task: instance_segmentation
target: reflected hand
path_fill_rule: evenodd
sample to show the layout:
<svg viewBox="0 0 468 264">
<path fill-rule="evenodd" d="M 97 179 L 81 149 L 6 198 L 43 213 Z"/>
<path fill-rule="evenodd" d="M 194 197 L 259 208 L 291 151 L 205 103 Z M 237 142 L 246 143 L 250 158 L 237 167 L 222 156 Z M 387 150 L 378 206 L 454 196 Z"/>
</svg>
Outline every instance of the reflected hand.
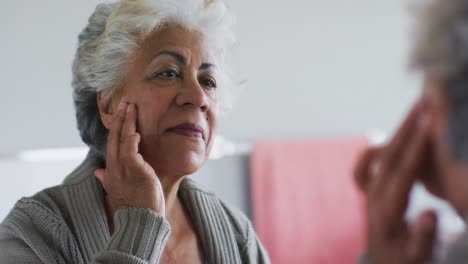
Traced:
<svg viewBox="0 0 468 264">
<path fill-rule="evenodd" d="M 368 235 L 368 255 L 372 261 L 378 264 L 392 263 L 410 264 L 423 263 L 432 257 L 432 246 L 435 234 L 436 220 L 435 212 L 427 211 L 422 213 L 414 225 L 409 225 L 404 218 L 405 212 L 408 206 L 409 195 L 415 181 L 420 177 L 424 167 L 429 145 L 429 129 L 431 121 L 431 116 L 428 112 L 424 101 L 420 101 L 413 109 L 396 134 L 386 146 L 377 148 L 370 148 L 363 154 L 355 169 L 355 180 L 366 196 L 367 203 Z"/>
<path fill-rule="evenodd" d="M 149 163 L 146 162 L 138 151 L 138 145 L 140 141 L 140 134 L 136 132 L 137 110 L 135 105 L 121 102 L 117 112 L 114 116 L 108 136 L 106 159 L 106 168 L 96 170 L 95 174 L 102 184 L 107 194 L 111 215 L 112 217 L 117 209 L 128 207 L 134 207 L 151 209 L 165 216 L 165 201 L 161 184 L 154 170 Z"/>
</svg>

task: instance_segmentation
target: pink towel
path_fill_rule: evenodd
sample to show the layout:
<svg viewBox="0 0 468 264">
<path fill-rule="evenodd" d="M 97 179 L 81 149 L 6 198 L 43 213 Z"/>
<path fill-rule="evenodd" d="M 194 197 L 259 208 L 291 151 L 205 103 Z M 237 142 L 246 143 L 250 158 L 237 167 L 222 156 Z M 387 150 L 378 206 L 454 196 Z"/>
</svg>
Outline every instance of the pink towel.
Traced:
<svg viewBox="0 0 468 264">
<path fill-rule="evenodd" d="M 255 146 L 251 159 L 251 180 L 254 224 L 260 238 L 267 250 L 273 263 L 301 263 L 338 264 L 355 263 L 356 259 L 363 250 L 365 242 L 365 212 L 362 198 L 353 181 L 352 173 L 357 157 L 368 144 L 364 136 L 355 138 L 311 140 L 258 142 Z"/>
</svg>

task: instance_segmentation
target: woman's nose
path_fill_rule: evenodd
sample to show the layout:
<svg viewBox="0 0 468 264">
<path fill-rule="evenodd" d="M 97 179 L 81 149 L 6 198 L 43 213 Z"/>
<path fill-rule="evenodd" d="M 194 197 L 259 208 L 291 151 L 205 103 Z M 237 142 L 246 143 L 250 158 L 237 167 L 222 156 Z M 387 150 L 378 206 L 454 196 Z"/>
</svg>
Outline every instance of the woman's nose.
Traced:
<svg viewBox="0 0 468 264">
<path fill-rule="evenodd" d="M 177 96 L 176 101 L 177 105 L 185 107 L 190 107 L 199 108 L 204 113 L 209 107 L 208 103 L 208 99 L 206 93 L 204 89 L 200 84 L 196 77 L 192 77 L 185 79 L 181 88 Z"/>
</svg>

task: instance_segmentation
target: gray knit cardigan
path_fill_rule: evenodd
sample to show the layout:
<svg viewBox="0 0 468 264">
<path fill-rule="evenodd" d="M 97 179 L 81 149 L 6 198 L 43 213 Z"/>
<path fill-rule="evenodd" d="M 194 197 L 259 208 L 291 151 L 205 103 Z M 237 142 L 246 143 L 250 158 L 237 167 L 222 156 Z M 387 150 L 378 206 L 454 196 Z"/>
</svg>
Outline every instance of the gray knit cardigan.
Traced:
<svg viewBox="0 0 468 264">
<path fill-rule="evenodd" d="M 135 264 L 158 263 L 159 259 L 170 233 L 169 223 L 159 214 L 149 209 L 137 208 L 120 209 L 114 214 L 115 232 L 110 236 L 105 210 L 102 186 L 93 174 L 98 165 L 98 160 L 90 153 L 84 162 L 67 177 L 62 184 L 42 191 L 33 196 L 19 200 L 6 218 L 0 225 L 0 264 L 45 263 L 49 264 L 60 263 L 96 263 Z M 184 179 L 180 186 L 179 195 L 193 222 L 206 259 L 206 263 L 224 264 L 233 263 L 269 263 L 268 257 L 257 237 L 249 220 L 240 212 L 232 209 L 212 193 L 203 189 L 192 180 Z"/>
</svg>

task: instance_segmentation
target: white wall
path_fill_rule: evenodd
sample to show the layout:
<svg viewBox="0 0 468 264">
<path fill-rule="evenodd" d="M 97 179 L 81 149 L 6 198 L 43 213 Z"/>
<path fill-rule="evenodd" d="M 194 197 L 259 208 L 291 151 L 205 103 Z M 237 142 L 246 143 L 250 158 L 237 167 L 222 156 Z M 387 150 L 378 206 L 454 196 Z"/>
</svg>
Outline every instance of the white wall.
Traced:
<svg viewBox="0 0 468 264">
<path fill-rule="evenodd" d="M 15 1 L 3 1 L 0 10 L 0 30 L 2 34 L 0 47 L 0 68 L 2 84 L 0 90 L 2 120 L 1 124 L 2 136 L 0 140 L 0 152 L 11 152 L 21 149 L 81 145 L 76 129 L 71 94 L 71 64 L 76 46 L 77 34 L 85 24 L 97 1 L 69 1 L 51 0 L 37 1 L 17 0 Z"/>
<path fill-rule="evenodd" d="M 409 21 L 404 0 L 325 0 L 287 0 L 229 0 L 230 5 L 237 15 L 238 45 L 234 52 L 234 63 L 240 79 L 248 81 L 233 112 L 223 120 L 220 133 L 230 139 L 252 141 L 260 138 L 283 137 L 308 137 L 365 133 L 374 127 L 387 132 L 393 130 L 418 92 L 419 80 L 409 75 L 406 69 L 409 38 Z M 74 1 L 52 0 L 31 1 L 31 0 L 2 1 L 0 12 L 0 31 L 2 35 L 0 43 L 0 75 L 1 79 L 0 98 L 1 123 L 0 154 L 11 153 L 30 148 L 83 146 L 76 130 L 71 94 L 71 64 L 75 51 L 77 37 L 98 1 L 86 0 Z M 12 161 L 1 161 L 0 218 L 7 212 L 18 197 L 32 194 L 42 188 L 58 183 L 76 165 L 76 161 L 57 164 L 25 164 Z M 228 200 L 248 211 L 248 197 L 242 194 L 246 191 L 245 179 L 233 177 L 221 180 L 211 168 L 228 166 L 221 161 L 217 166 L 204 168 L 200 173 L 206 173 L 205 183 Z M 243 173 L 236 170 L 233 175 Z"/>
<path fill-rule="evenodd" d="M 66 176 L 71 172 L 81 163 L 82 159 L 78 159 L 57 161 L 45 161 L 37 162 L 21 160 L 4 159 L 0 159 L 0 180 L 3 184 L 0 184 L 0 223 L 12 208 L 18 199 L 25 196 L 31 196 L 40 190 L 60 184 Z M 217 160 L 211 160 L 200 170 L 190 177 L 208 189 L 215 192 L 225 201 L 250 215 L 250 197 L 248 193 L 248 174 L 247 159 L 246 155 L 237 155 Z"/>
<path fill-rule="evenodd" d="M 247 84 L 234 111 L 225 119 L 220 132 L 229 138 L 248 140 L 266 137 L 286 137 L 351 134 L 366 132 L 370 128 L 393 129 L 418 91 L 418 82 L 410 78 L 405 69 L 408 38 L 407 19 L 404 1 L 361 0 L 357 1 L 341 0 L 296 0 L 282 1 L 260 0 L 231 0 L 230 4 L 237 16 L 238 45 L 235 51 L 234 61 L 240 80 L 247 80 Z M 76 129 L 71 96 L 71 65 L 76 45 L 77 35 L 84 26 L 98 0 L 76 1 L 48 0 L 34 1 L 16 0 L 3 2 L 0 11 L 0 31 L 2 35 L 0 46 L 0 72 L 2 83 L 0 91 L 2 117 L 1 121 L 0 153 L 7 153 L 30 148 L 76 146 L 82 145 Z"/>
<path fill-rule="evenodd" d="M 273 1 L 261 0 L 259 1 L 234 1 L 233 6 L 239 15 L 238 33 L 240 42 L 236 54 L 238 70 L 248 81 L 248 87 L 230 118 L 221 131 L 226 135 L 232 137 L 252 138 L 267 137 L 333 135 L 361 133 L 370 128 L 393 129 L 408 105 L 418 92 L 418 82 L 407 75 L 408 18 L 404 1 L 361 0 L 357 1 L 339 0 L 329 0 L 325 1 L 313 0 Z"/>
<path fill-rule="evenodd" d="M 234 51 L 234 64 L 240 80 L 248 80 L 233 112 L 224 119 L 219 133 L 233 140 L 252 141 L 259 138 L 282 137 L 308 137 L 365 133 L 371 128 L 392 130 L 418 91 L 418 82 L 410 78 L 406 71 L 408 32 L 404 1 L 362 0 L 357 1 L 341 0 L 291 0 L 287 1 L 267 0 L 228 0 L 237 17 L 238 44 Z M 1 118 L 0 156 L 31 148 L 82 146 L 76 128 L 71 93 L 71 66 L 79 33 L 85 25 L 98 0 L 74 1 L 52 0 L 17 0 L 2 2 L 0 13 L 0 31 L 2 35 L 0 46 L 0 76 L 2 81 L 0 96 L 3 100 L 0 106 Z M 53 165 L 23 165 L 0 163 L 2 186 L 15 197 L 30 194 L 51 183 L 40 167 Z M 242 194 L 246 189 L 241 180 L 226 186 L 215 180 L 209 180 L 218 184 L 215 188 L 221 193 L 229 194 L 233 189 L 238 192 L 229 199 L 240 205 L 247 203 Z M 73 165 L 59 163 L 50 178 L 57 183 Z M 36 170 L 30 166 L 39 166 Z"/>
<path fill-rule="evenodd" d="M 65 176 L 71 172 L 81 161 L 76 160 L 72 161 L 46 162 L 26 162 L 18 160 L 0 160 L 0 167 L 2 172 L 0 178 L 2 184 L 0 184 L 0 223 L 12 208 L 18 199 L 25 196 L 31 196 L 40 190 L 60 184 Z"/>
</svg>

